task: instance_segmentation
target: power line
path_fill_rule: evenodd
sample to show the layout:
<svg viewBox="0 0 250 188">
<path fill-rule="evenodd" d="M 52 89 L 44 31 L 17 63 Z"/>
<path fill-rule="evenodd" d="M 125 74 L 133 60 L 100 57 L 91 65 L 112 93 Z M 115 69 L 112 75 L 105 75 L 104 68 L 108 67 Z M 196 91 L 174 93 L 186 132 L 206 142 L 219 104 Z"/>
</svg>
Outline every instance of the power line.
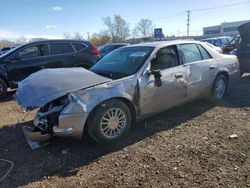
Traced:
<svg viewBox="0 0 250 188">
<path fill-rule="evenodd" d="M 205 8 L 199 9 L 188 10 L 187 13 L 187 37 L 189 36 L 190 20 L 190 12 L 196 12 L 210 10 L 216 9 L 229 7 L 241 5 L 250 3 L 250 0 L 246 1 L 237 3 L 230 4 L 218 6 Z"/>
<path fill-rule="evenodd" d="M 195 9 L 189 11 L 193 12 L 204 11 L 209 10 L 223 8 L 235 6 L 240 5 L 246 4 L 250 3 L 250 0 L 246 1 L 237 3 L 230 4 L 218 6 L 205 8 L 199 9 Z"/>
<path fill-rule="evenodd" d="M 152 20 L 153 22 L 163 20 L 177 16 L 178 16 L 185 13 L 185 11 L 181 12 L 174 14 L 168 16 L 155 19 Z M 134 23 L 130 23 L 131 25 L 135 25 L 139 22 L 135 22 Z"/>
<path fill-rule="evenodd" d="M 162 20 L 163 20 L 174 17 L 187 13 L 187 36 L 189 36 L 190 22 L 190 13 L 195 12 L 210 10 L 222 8 L 225 8 L 235 6 L 246 4 L 249 4 L 250 2 L 250 0 L 245 1 L 236 3 L 229 4 L 218 6 L 211 7 L 198 9 L 193 9 L 185 11 L 184 11 L 174 14 L 164 17 L 159 18 L 152 20 L 152 21 L 156 22 Z M 133 23 L 130 25 L 135 25 L 138 23 Z"/>
<path fill-rule="evenodd" d="M 177 16 L 178 16 L 185 13 L 185 11 L 181 12 L 180 12 L 176 14 L 171 15 L 164 17 L 158 18 L 151 21 L 157 21 L 170 18 Z"/>
<path fill-rule="evenodd" d="M 235 6 L 240 5 L 246 4 L 250 3 L 250 0 L 246 1 L 237 3 L 230 4 L 218 6 L 205 8 L 199 9 L 188 10 L 191 12 L 195 12 L 209 10 L 223 8 Z M 171 15 L 164 17 L 158 18 L 151 21 L 157 21 L 166 19 L 181 15 L 182 14 L 186 13 L 188 11 L 184 11 Z"/>
</svg>

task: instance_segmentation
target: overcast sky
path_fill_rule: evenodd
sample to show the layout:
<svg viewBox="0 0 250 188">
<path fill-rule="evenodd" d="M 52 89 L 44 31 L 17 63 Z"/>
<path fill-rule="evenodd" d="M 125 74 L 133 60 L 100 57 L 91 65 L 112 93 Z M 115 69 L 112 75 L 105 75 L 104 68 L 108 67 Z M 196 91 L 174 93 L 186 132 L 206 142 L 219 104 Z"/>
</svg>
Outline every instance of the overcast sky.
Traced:
<svg viewBox="0 0 250 188">
<path fill-rule="evenodd" d="M 186 31 L 186 25 L 187 15 L 185 11 L 199 9 L 207 8 L 245 2 L 246 3 L 223 8 L 212 9 L 201 11 L 191 12 L 191 17 L 190 28 L 191 34 L 202 34 L 202 28 L 208 26 L 217 25 L 225 21 L 226 22 L 246 20 L 250 20 L 250 0 L 180 0 L 171 1 L 169 0 L 0 0 L 0 39 L 15 39 L 24 36 L 30 38 L 38 37 L 49 38 L 62 38 L 64 33 L 70 33 L 79 32 L 86 38 L 87 32 L 94 33 L 106 28 L 102 22 L 102 18 L 106 16 L 113 16 L 115 13 L 120 15 L 133 27 L 142 18 L 147 18 L 152 20 L 156 26 L 162 28 L 165 35 L 183 35 Z M 177 15 L 172 17 L 172 15 Z"/>
</svg>

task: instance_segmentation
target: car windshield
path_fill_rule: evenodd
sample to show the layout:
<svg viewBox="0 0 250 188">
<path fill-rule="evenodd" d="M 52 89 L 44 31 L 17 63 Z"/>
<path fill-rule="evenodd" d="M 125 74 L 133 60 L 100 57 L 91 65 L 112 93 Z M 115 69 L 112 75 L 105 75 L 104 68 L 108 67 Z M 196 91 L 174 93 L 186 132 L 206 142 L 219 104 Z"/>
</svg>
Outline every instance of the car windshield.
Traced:
<svg viewBox="0 0 250 188">
<path fill-rule="evenodd" d="M 103 58 L 99 61 L 93 66 L 92 66 L 90 70 L 96 73 L 109 78 L 116 79 L 131 75 L 135 73 L 143 64 L 149 56 L 153 50 L 155 48 L 151 47 L 145 47 L 142 46 L 138 47 L 128 47 L 120 48 L 112 52 Z"/>
<path fill-rule="evenodd" d="M 235 37 L 231 40 L 229 44 L 232 45 L 236 44 L 239 38 L 237 35 L 236 37 Z"/>
<path fill-rule="evenodd" d="M 20 46 L 16 46 L 18 47 L 14 47 L 9 50 L 5 53 L 0 56 L 1 57 L 9 56 L 7 55 L 12 53 L 12 52 L 17 50 L 17 48 L 18 50 Z"/>
</svg>

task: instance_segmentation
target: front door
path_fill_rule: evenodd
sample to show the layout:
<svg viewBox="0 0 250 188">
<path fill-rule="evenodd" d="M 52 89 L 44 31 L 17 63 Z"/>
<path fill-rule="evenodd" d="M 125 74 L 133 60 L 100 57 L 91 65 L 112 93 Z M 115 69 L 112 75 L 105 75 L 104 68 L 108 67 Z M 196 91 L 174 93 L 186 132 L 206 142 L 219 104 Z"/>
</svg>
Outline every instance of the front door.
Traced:
<svg viewBox="0 0 250 188">
<path fill-rule="evenodd" d="M 11 56 L 8 64 L 6 65 L 9 77 L 12 82 L 18 82 L 24 79 L 30 75 L 31 74 L 40 70 L 44 68 L 47 61 L 48 49 L 47 45 L 45 44 L 36 44 L 34 45 L 28 46 L 21 49 L 15 53 Z"/>
<path fill-rule="evenodd" d="M 180 59 L 177 50 L 176 46 L 169 46 L 161 49 L 156 53 L 156 57 L 151 63 L 151 71 L 159 70 L 162 76 L 159 78 L 155 77 L 153 74 L 144 73 L 139 80 L 140 100 L 140 105 L 141 115 L 145 116 L 159 112 L 181 104 L 185 102 L 187 84 L 185 68 L 180 62 Z M 155 82 L 160 79 L 160 84 Z"/>
</svg>

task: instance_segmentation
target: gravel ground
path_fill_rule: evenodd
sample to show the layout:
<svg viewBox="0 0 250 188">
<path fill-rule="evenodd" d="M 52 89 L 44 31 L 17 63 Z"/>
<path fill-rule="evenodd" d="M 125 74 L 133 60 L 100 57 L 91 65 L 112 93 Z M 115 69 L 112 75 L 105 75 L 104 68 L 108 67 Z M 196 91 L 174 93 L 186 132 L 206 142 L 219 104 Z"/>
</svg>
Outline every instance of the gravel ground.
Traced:
<svg viewBox="0 0 250 188">
<path fill-rule="evenodd" d="M 6 178 L 0 182 L 0 187 L 15 187 L 19 186 L 26 187 L 241 187 L 250 187 L 250 75 L 244 75 L 239 83 L 229 88 L 225 101 L 216 105 L 206 100 L 199 101 L 170 110 L 139 123 L 135 124 L 127 137 L 115 145 L 111 146 L 98 145 L 87 136 L 81 141 L 70 139 L 55 138 L 45 147 L 34 150 L 29 149 L 21 129 L 22 125 L 31 123 L 34 113 L 29 114 L 25 121 L 17 124 L 26 114 L 10 98 L 0 102 L 0 158 L 12 161 L 14 166 Z M 0 160 L 0 180 L 12 165 L 8 162 Z M 229 138 L 231 134 L 236 134 L 238 138 Z M 9 97 L 14 93 L 10 92 Z"/>
</svg>

